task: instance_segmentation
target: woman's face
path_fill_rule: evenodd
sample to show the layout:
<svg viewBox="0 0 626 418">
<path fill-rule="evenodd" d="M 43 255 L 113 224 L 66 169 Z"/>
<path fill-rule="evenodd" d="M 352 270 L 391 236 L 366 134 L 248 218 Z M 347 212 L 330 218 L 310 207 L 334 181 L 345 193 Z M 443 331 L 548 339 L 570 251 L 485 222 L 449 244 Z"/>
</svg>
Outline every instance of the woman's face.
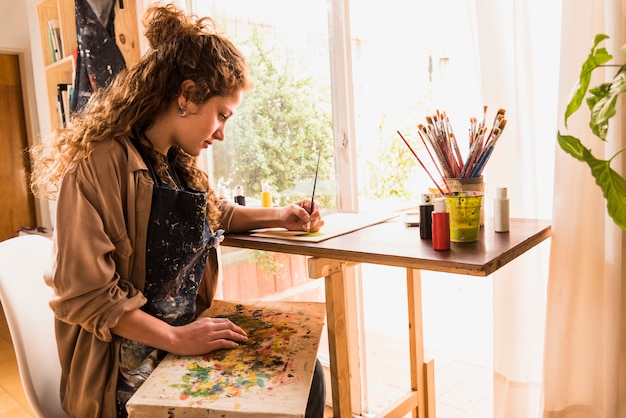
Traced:
<svg viewBox="0 0 626 418">
<path fill-rule="evenodd" d="M 225 124 L 234 113 L 242 101 L 244 92 L 241 90 L 229 97 L 215 96 L 199 106 L 192 102 L 187 102 L 187 111 L 185 117 L 179 117 L 176 121 L 176 132 L 173 138 L 173 144 L 180 146 L 184 151 L 193 156 L 198 156 L 202 150 L 209 147 L 215 140 L 224 141 L 224 134 Z"/>
</svg>

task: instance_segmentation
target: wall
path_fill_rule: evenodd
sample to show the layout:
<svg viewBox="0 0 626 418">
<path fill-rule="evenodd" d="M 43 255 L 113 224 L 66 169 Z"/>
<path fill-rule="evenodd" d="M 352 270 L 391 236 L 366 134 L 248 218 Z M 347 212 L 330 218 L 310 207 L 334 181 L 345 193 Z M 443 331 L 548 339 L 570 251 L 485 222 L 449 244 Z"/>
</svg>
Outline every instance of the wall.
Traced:
<svg viewBox="0 0 626 418">
<path fill-rule="evenodd" d="M 28 140 L 30 144 L 45 138 L 50 133 L 51 127 L 48 115 L 45 80 L 41 46 L 39 40 L 39 33 L 36 4 L 39 0 L 0 0 L 0 53 L 15 54 L 19 56 L 24 96 Z M 147 46 L 143 34 L 143 27 L 141 23 L 143 12 L 154 0 L 135 0 L 137 7 L 137 23 L 139 28 L 140 50 L 144 52 Z M 39 225 L 50 228 L 52 224 L 50 213 L 54 211 L 47 202 L 37 202 L 37 213 Z M 187 2 L 183 0 L 172 0 L 184 8 Z"/>
<path fill-rule="evenodd" d="M 20 57 L 20 66 L 23 66 L 22 73 L 29 124 L 29 140 L 37 139 L 42 132 L 49 132 L 50 124 L 46 117 L 40 119 L 39 115 L 47 115 L 45 94 L 37 98 L 36 91 L 45 92 L 45 86 L 41 48 L 38 41 L 38 27 L 36 11 L 36 0 L 24 0 L 20 1 L 6 0 L 0 0 L 0 50 L 4 53 L 17 53 Z"/>
<path fill-rule="evenodd" d="M 29 144 L 39 140 L 42 134 L 50 131 L 50 123 L 47 117 L 46 102 L 45 94 L 38 95 L 37 92 L 45 92 L 45 86 L 41 48 L 38 41 L 38 27 L 36 9 L 36 0 L 0 0 L 0 53 L 18 55 L 19 60 L 26 117 L 26 126 Z M 47 202 L 38 202 L 37 213 L 39 224 L 47 227 L 51 226 L 49 211 Z"/>
</svg>

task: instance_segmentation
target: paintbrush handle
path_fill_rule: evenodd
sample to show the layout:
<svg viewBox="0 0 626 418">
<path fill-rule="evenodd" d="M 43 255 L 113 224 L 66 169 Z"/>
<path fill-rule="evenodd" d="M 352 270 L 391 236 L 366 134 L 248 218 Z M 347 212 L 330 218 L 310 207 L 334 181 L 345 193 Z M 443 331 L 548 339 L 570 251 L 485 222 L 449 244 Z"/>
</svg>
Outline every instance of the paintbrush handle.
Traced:
<svg viewBox="0 0 626 418">
<path fill-rule="evenodd" d="M 397 132 L 398 134 L 401 138 L 422 167 L 430 178 L 439 190 L 442 195 L 446 195 L 445 194 L 441 188 L 422 162 L 412 148 L 408 142 L 398 130 Z"/>
<path fill-rule="evenodd" d="M 309 211 L 309 215 L 313 214 L 314 206 L 314 200 L 316 187 L 318 176 L 319 167 L 321 154 L 321 147 L 318 153 L 318 158 L 317 163 L 314 180 L 313 189 L 311 197 L 311 199 Z"/>
</svg>

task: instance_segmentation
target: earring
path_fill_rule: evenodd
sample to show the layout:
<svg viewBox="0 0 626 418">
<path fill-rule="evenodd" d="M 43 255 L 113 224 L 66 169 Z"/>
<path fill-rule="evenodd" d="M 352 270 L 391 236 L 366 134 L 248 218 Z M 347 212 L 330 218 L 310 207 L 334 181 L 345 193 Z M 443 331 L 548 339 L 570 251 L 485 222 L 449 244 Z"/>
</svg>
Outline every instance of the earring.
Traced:
<svg viewBox="0 0 626 418">
<path fill-rule="evenodd" d="M 178 110 L 178 115 L 181 117 L 185 117 L 186 115 L 187 110 L 186 107 L 182 106 L 179 105 Z"/>
</svg>

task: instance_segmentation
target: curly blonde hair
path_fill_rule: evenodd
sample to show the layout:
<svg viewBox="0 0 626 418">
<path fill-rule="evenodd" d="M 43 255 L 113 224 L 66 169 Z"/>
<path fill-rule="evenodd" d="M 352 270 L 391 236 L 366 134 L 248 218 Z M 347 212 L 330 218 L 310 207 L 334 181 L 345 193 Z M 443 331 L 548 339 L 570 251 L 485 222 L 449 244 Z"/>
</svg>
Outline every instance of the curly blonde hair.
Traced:
<svg viewBox="0 0 626 418">
<path fill-rule="evenodd" d="M 183 81 L 192 80 L 196 85 L 195 93 L 187 99 L 201 105 L 214 96 L 228 97 L 241 90 L 249 90 L 251 86 L 244 57 L 238 49 L 217 30 L 213 19 L 185 13 L 173 4 L 163 5 L 155 4 L 148 8 L 143 18 L 145 32 L 150 48 L 136 65 L 119 73 L 110 85 L 95 92 L 84 107 L 73 114 L 67 127 L 54 130 L 48 143 L 43 142 L 30 149 L 34 164 L 31 179 L 31 187 L 36 196 L 51 199 L 55 199 L 63 177 L 77 168 L 77 164 L 89 156 L 95 142 L 136 134 L 143 152 L 151 161 L 160 175 L 166 168 L 163 159 L 158 158 L 153 146 L 145 137 L 145 132 L 154 122 L 154 116 L 164 110 L 172 100 L 176 99 Z M 179 146 L 172 146 L 167 154 L 189 187 L 207 192 L 208 203 L 207 214 L 213 229 L 217 227 L 220 214 L 215 193 L 210 187 L 207 174 L 198 168 L 196 158 L 186 153 Z"/>
</svg>

